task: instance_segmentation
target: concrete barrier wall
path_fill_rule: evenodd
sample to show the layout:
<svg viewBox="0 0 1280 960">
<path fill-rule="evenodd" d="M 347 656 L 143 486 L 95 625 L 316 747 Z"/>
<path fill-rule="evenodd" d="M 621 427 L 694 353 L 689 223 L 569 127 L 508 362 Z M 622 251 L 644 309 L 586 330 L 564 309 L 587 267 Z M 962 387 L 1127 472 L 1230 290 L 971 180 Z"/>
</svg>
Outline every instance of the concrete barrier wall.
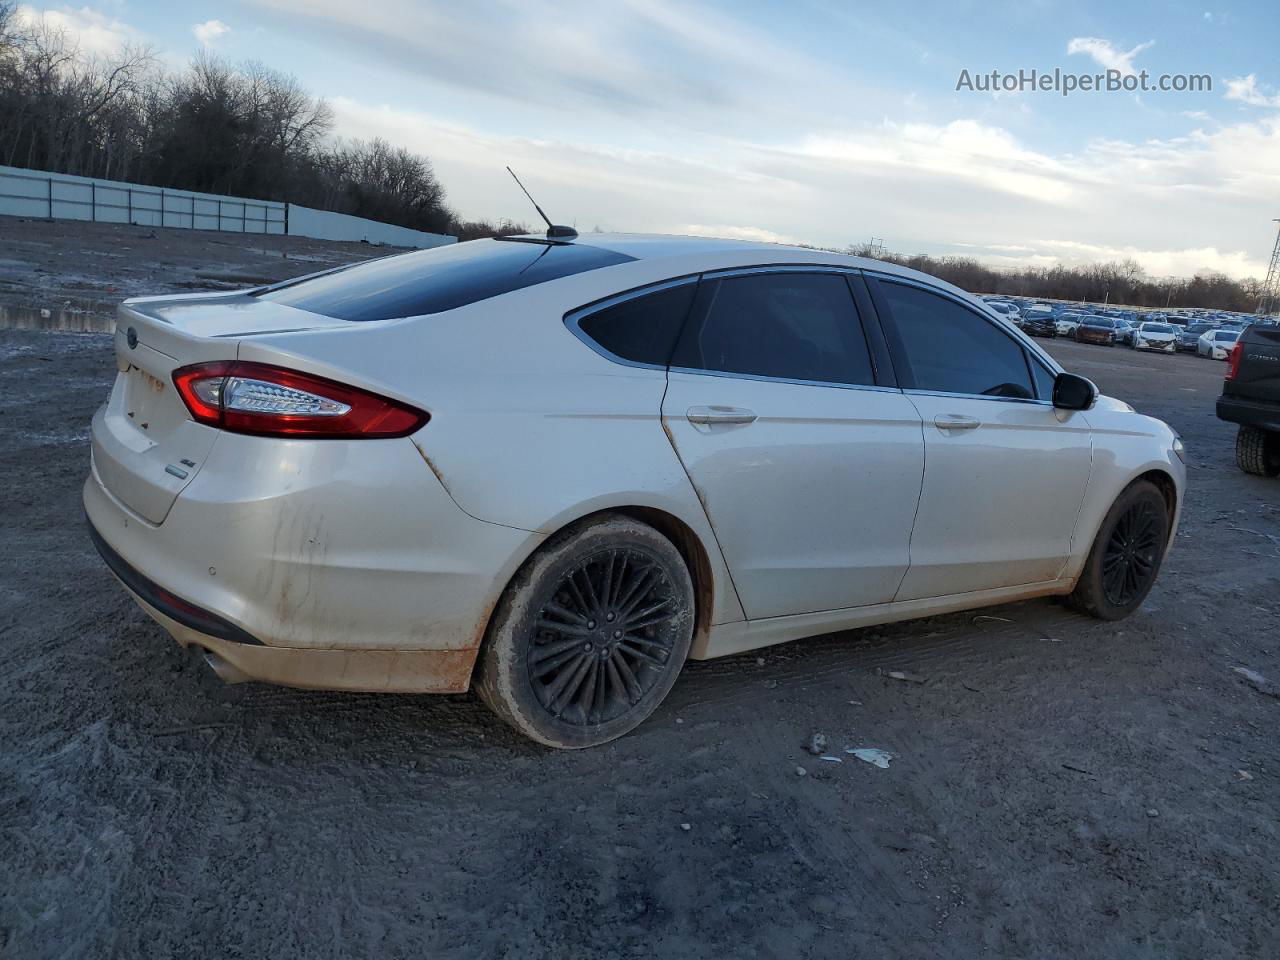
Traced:
<svg viewBox="0 0 1280 960">
<path fill-rule="evenodd" d="M 426 248 L 456 242 L 454 237 L 423 232 L 353 216 L 289 204 L 179 190 L 0 166 L 0 215 L 265 234 L 290 235 L 337 241 L 352 241 L 406 247 Z"/>
<path fill-rule="evenodd" d="M 284 234 L 286 230 L 286 204 L 146 186 L 121 182 L 0 166 L 0 214 L 40 218 L 60 219 L 266 234 Z"/>
<path fill-rule="evenodd" d="M 288 234 L 331 240 L 364 242 L 404 247 L 428 248 L 456 242 L 454 237 L 420 231 L 345 214 L 288 204 Z"/>
</svg>

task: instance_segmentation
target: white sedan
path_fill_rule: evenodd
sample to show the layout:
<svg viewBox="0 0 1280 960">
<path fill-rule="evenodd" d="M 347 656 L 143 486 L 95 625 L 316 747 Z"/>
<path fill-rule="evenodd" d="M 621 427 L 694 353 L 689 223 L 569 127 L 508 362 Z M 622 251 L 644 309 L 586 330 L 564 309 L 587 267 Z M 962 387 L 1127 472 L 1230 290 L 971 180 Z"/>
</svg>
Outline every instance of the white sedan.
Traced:
<svg viewBox="0 0 1280 960">
<path fill-rule="evenodd" d="M 962 290 L 894 264 L 790 247 L 720 240 L 595 234 L 556 234 L 484 240 L 395 256 L 253 291 L 132 299 L 121 306 L 115 340 L 116 384 L 92 423 L 92 462 L 83 497 L 93 541 L 126 590 L 180 643 L 203 651 L 222 678 L 351 691 L 459 692 L 474 687 L 498 715 L 527 736 L 556 747 L 590 747 L 624 734 L 656 709 L 685 663 L 819 634 L 1041 596 L 1065 595 L 1088 614 L 1115 620 L 1136 611 L 1152 585 L 1177 525 L 1185 477 L 1181 442 L 1168 426 L 1098 392 Z"/>
<path fill-rule="evenodd" d="M 1171 325 L 1166 323 L 1148 321 L 1139 324 L 1133 333 L 1130 343 L 1131 347 L 1137 350 L 1147 350 L 1171 353 L 1175 353 L 1177 349 L 1177 330 Z"/>
<path fill-rule="evenodd" d="M 1197 346 L 1197 352 L 1199 356 L 1220 360 L 1226 360 L 1231 350 L 1239 338 L 1241 331 L 1233 330 L 1214 329 L 1205 332 L 1199 339 Z"/>
</svg>

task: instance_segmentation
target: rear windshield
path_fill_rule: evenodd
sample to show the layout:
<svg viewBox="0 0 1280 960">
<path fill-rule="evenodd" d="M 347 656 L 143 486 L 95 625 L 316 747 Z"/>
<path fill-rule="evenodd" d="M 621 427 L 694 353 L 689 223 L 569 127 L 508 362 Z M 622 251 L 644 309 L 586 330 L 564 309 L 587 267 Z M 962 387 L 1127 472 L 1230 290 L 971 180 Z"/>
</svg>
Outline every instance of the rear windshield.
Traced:
<svg viewBox="0 0 1280 960">
<path fill-rule="evenodd" d="M 1235 340 L 1239 335 L 1240 331 L 1216 331 L 1213 336 L 1214 341 L 1220 341 Z"/>
<path fill-rule="evenodd" d="M 536 284 L 633 260 L 630 256 L 594 246 L 514 240 L 478 240 L 364 262 L 338 271 L 262 289 L 252 295 L 344 321 L 370 321 L 439 313 Z"/>
</svg>

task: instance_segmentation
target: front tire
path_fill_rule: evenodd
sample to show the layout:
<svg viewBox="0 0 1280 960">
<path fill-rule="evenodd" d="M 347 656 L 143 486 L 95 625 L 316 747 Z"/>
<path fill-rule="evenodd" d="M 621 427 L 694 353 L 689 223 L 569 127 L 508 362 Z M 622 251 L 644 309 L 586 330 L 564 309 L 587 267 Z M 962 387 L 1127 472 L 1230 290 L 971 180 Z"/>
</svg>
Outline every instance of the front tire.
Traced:
<svg viewBox="0 0 1280 960">
<path fill-rule="evenodd" d="M 1111 621 L 1123 619 L 1139 607 L 1155 582 L 1168 540 L 1170 520 L 1167 503 L 1159 489 L 1149 481 L 1140 480 L 1129 486 L 1117 499 L 1102 522 L 1077 585 L 1069 598 L 1070 604 L 1080 611 L 1100 619 Z"/>
<path fill-rule="evenodd" d="M 498 716 L 521 733 L 547 746 L 573 749 L 599 745 L 624 735 L 646 719 L 669 692 L 688 654 L 695 623 L 695 595 L 688 568 L 672 543 L 651 527 L 623 516 L 605 515 L 570 526 L 543 545 L 512 579 L 494 611 L 480 659 L 476 691 Z"/>
<path fill-rule="evenodd" d="M 1253 426 L 1241 425 L 1238 430 L 1235 452 L 1237 465 L 1243 472 L 1257 476 L 1274 477 L 1280 474 L 1280 435 Z"/>
</svg>

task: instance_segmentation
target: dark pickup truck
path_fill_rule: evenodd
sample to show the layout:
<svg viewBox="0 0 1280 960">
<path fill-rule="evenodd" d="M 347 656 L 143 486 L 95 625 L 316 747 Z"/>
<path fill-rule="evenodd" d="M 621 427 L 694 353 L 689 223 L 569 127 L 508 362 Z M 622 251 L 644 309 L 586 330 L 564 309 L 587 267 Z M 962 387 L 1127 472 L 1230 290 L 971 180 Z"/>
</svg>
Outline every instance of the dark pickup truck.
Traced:
<svg viewBox="0 0 1280 960">
<path fill-rule="evenodd" d="M 1228 367 L 1222 393 L 1217 402 L 1217 415 L 1220 419 L 1239 424 L 1236 447 L 1237 464 L 1243 472 L 1270 477 L 1280 475 L 1280 327 L 1252 324 L 1244 331 L 1228 358 Z"/>
</svg>

